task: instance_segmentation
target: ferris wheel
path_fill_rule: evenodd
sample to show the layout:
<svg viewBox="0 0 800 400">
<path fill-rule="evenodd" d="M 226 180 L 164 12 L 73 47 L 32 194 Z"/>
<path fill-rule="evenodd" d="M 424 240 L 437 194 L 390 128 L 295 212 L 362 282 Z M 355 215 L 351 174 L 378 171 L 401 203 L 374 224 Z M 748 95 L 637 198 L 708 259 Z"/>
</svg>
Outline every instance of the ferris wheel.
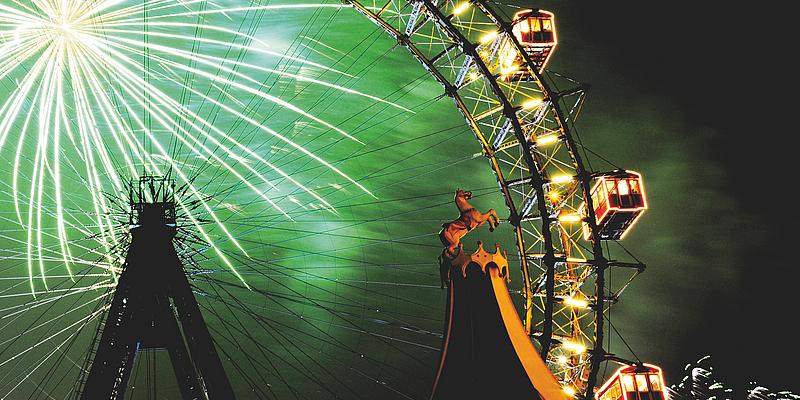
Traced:
<svg viewBox="0 0 800 400">
<path fill-rule="evenodd" d="M 17 144 L 13 182 L 3 180 L 0 187 L 23 201 L 2 200 L 2 222 L 22 227 L 1 232 L 0 326 L 8 334 L 0 340 L 0 397 L 28 393 L 30 398 L 76 398 L 123 264 L 129 218 L 125 195 L 141 170 L 169 175 L 177 184 L 177 248 L 227 372 L 243 398 L 370 398 L 374 392 L 402 399 L 426 396 L 441 333 L 434 215 L 450 208 L 452 189 L 441 177 L 457 174 L 466 165 L 483 178 L 475 196 L 506 205 L 508 241 L 517 246 L 522 279 L 518 284 L 524 325 L 543 359 L 570 396 L 590 398 L 607 357 L 605 314 L 645 265 L 612 259 L 604 243 L 622 238 L 647 208 L 641 174 L 625 170 L 592 171 L 574 125 L 586 96 L 586 85 L 546 68 L 557 48 L 556 15 L 544 10 L 510 8 L 479 0 L 359 1 L 224 8 L 207 1 L 98 2 L 64 2 L 75 22 L 37 24 L 36 16 L 59 12 L 45 3 L 2 5 L 8 13 L 0 19 L 14 34 L 0 30 L 2 50 L 11 56 L 0 64 L 3 85 L 15 78 L 3 103 L 0 139 Z M 449 153 L 463 120 L 434 131 L 420 115 L 446 97 L 452 99 L 475 139 L 463 148 L 480 149 L 480 155 Z M 379 96 L 357 78 L 393 72 L 397 47 L 405 47 L 425 69 L 420 76 L 397 78 L 398 86 Z M 80 96 L 59 98 L 45 116 L 66 114 L 72 101 L 77 117 L 58 119 L 56 124 L 77 126 L 63 137 L 28 121 L 47 94 L 66 88 Z M 287 53 L 275 53 L 258 36 L 265 25 L 277 26 L 302 11 L 307 23 L 293 31 Z M 165 361 L 156 353 L 145 353 L 132 379 L 140 397 L 155 381 Z M 72 81 L 43 84 L 25 76 L 56 76 L 62 65 L 36 61 L 43 50 L 45 55 L 70 54 Z M 51 192 L 44 183 L 62 163 L 73 184 Z M 359 25 L 356 37 L 336 31 L 357 21 L 354 9 L 379 27 L 373 32 Z M 73 49 L 52 48 L 49 36 L 83 39 Z M 47 157 L 60 141 L 78 143 L 76 153 Z M 412 138 L 391 136 L 407 122 L 423 130 Z M 605 277 L 619 269 L 626 276 L 614 289 Z M 433 171 L 447 171 L 428 184 L 417 179 Z M 35 131 L 39 136 L 15 138 L 13 131 Z M 430 199 L 420 207 L 405 205 L 410 199 Z M 403 188 L 415 186 L 423 193 L 412 197 Z M 413 106 L 403 103 L 414 96 L 425 100 Z M 43 216 L 53 216 L 61 222 L 50 227 Z M 16 196 L 29 181 L 30 192 Z M 431 152 L 445 157 L 430 161 Z"/>
<path fill-rule="evenodd" d="M 510 215 L 508 220 L 514 227 L 523 277 L 524 319 L 526 330 L 538 343 L 541 354 L 568 394 L 590 397 L 596 384 L 599 368 L 608 355 L 604 349 L 604 315 L 609 304 L 617 301 L 621 292 L 644 268 L 643 264 L 608 260 L 603 248 L 603 240 L 620 240 L 647 208 L 641 174 L 631 171 L 592 172 L 587 167 L 573 127 L 586 93 L 585 85 L 545 69 L 558 44 L 554 13 L 542 10 L 522 9 L 509 18 L 500 14 L 489 1 L 420 0 L 416 1 L 349 1 L 353 6 L 404 46 L 444 88 L 444 94 L 452 99 L 474 134 L 497 181 Z M 608 268 L 629 268 L 634 271 L 622 290 L 608 292 L 605 280 Z"/>
</svg>

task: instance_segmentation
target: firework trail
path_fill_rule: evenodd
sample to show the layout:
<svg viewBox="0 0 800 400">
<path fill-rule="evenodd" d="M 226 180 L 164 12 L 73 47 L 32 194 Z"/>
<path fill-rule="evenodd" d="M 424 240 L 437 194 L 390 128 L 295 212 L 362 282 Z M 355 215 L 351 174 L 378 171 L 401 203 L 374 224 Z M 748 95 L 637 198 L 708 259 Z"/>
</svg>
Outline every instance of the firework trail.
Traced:
<svg viewBox="0 0 800 400">
<path fill-rule="evenodd" d="M 71 278 L 74 265 L 85 262 L 74 256 L 74 235 L 90 235 L 101 245 L 97 248 L 81 247 L 81 253 L 105 259 L 98 264 L 112 276 L 119 272 L 119 248 L 124 239 L 114 216 L 114 199 L 126 199 L 127 182 L 144 175 L 171 176 L 180 188 L 175 204 L 189 226 L 230 270 L 241 279 L 220 244 L 224 242 L 243 255 L 248 254 L 226 227 L 217 205 L 195 182 L 204 165 L 215 165 L 287 218 L 291 217 L 275 200 L 282 190 L 300 190 L 331 212 L 337 212 L 325 198 L 273 163 L 257 149 L 241 141 L 221 121 L 235 121 L 237 129 L 252 131 L 318 164 L 368 194 L 368 190 L 337 167 L 274 128 L 240 99 L 255 99 L 319 125 L 358 145 L 364 144 L 348 132 L 270 93 L 263 76 L 270 75 L 331 89 L 410 111 L 383 99 L 320 79 L 226 55 L 234 52 L 281 58 L 333 76 L 350 76 L 343 72 L 305 59 L 270 50 L 269 40 L 226 27 L 234 16 L 256 12 L 342 7 L 330 4 L 257 5 L 231 8 L 200 0 L 153 0 L 141 2 L 114 0 L 3 0 L 0 4 L 0 83 L 8 94 L 0 100 L 0 150 L 11 165 L 11 180 L 2 187 L 13 206 L 14 215 L 4 220 L 18 224 L 26 234 L 22 242 L 31 293 L 48 289 L 46 261 L 61 262 Z M 80 221 L 69 212 L 79 207 L 74 199 L 78 192 L 91 198 L 91 225 Z M 202 112 L 202 106 L 213 107 L 213 115 Z M 199 47 L 217 49 L 200 53 Z M 79 185 L 67 178 L 76 175 Z"/>
</svg>

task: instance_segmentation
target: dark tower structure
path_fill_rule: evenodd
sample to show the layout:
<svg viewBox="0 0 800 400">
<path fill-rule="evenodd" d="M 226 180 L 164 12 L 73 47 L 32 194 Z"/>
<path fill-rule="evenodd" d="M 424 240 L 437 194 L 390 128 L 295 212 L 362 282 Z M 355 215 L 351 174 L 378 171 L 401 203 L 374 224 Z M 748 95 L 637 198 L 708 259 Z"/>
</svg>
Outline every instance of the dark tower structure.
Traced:
<svg viewBox="0 0 800 400">
<path fill-rule="evenodd" d="M 167 178 L 145 176 L 131 186 L 131 241 L 120 278 L 105 322 L 95 356 L 81 395 L 82 400 L 124 399 L 137 354 L 144 349 L 162 349 L 167 350 L 184 400 L 194 399 L 223 400 L 234 399 L 233 391 L 214 345 L 173 244 L 176 231 L 176 215 L 173 183 Z"/>
</svg>

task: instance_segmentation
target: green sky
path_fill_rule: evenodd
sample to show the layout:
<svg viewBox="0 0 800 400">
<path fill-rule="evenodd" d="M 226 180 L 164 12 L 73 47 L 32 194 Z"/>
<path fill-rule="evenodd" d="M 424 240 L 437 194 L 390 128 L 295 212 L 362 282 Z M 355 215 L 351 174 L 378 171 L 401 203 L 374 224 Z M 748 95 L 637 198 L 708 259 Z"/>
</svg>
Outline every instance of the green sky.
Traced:
<svg viewBox="0 0 800 400">
<path fill-rule="evenodd" d="M 304 382 L 305 398 L 330 397 L 330 390 L 348 397 L 397 396 L 425 397 L 432 379 L 442 327 L 445 293 L 438 288 L 439 224 L 456 217 L 451 194 L 457 186 L 475 191 L 474 205 L 480 209 L 494 208 L 506 218 L 502 198 L 478 144 L 450 100 L 409 54 L 352 9 L 287 10 L 248 14 L 244 21 L 213 15 L 207 22 L 245 31 L 278 52 L 294 54 L 352 75 L 348 76 L 262 54 L 229 52 L 223 46 L 202 43 L 197 51 L 318 78 L 397 103 L 412 112 L 315 85 L 250 71 L 268 93 L 290 102 L 358 138 L 363 146 L 297 114 L 263 102 L 250 102 L 253 96 L 235 89 L 223 102 L 240 106 L 251 115 L 334 164 L 373 193 L 374 198 L 277 140 L 237 123 L 236 118 L 194 98 L 187 104 L 301 182 L 320 191 L 339 214 L 319 209 L 319 202 L 280 179 L 274 194 L 278 205 L 290 211 L 293 221 L 285 218 L 217 164 L 206 165 L 184 147 L 172 153 L 192 171 L 199 171 L 196 183 L 252 258 L 243 257 L 212 223 L 209 227 L 254 290 L 244 290 L 211 251 L 196 255 L 197 267 L 215 272 L 195 277 L 199 300 L 235 385 L 247 394 L 248 387 L 269 385 L 277 396 L 286 399 L 296 382 Z M 597 34 L 596 9 L 575 3 L 545 2 L 541 6 L 557 13 L 560 45 L 549 68 L 593 85 L 577 127 L 584 144 L 613 163 L 645 174 L 651 209 L 623 244 L 649 267 L 613 309 L 610 319 L 640 359 L 665 366 L 668 381 L 682 377 L 682 366 L 709 353 L 720 359 L 721 368 L 735 379 L 749 378 L 782 385 L 759 370 L 762 354 L 751 350 L 738 359 L 731 346 L 742 343 L 731 308 L 745 283 L 749 248 L 765 245 L 770 236 L 750 228 L 759 223 L 730 188 L 728 163 L 713 152 L 724 127 L 698 118 L 692 104 L 681 101 L 680 90 L 663 83 L 652 49 L 641 44 L 664 39 L 654 30 L 641 29 L 642 37 L 616 42 L 610 33 Z M 2 147 L 0 218 L 0 327 L 6 340 L 0 346 L 0 392 L 11 390 L 20 379 L 20 371 L 33 371 L 15 393 L 62 393 L 74 381 L 97 325 L 93 321 L 77 332 L 77 323 L 97 306 L 103 287 L 17 313 L 30 302 L 24 241 L 27 231 L 17 224 L 10 189 L 16 139 Z M 64 174 L 68 212 L 78 225 L 93 225 L 90 198 L 79 169 Z M 57 260 L 45 262 L 52 291 L 104 281 L 103 270 L 89 265 L 76 266 L 79 278 L 73 283 Z M 468 239 L 500 243 L 513 253 L 513 230 L 506 223 L 493 235 L 482 229 Z M 0 99 L 6 101 L 24 70 L 0 82 Z M 644 20 L 628 26 L 642 29 L 648 17 L 661 24 L 665 18 L 634 8 L 629 15 Z M 611 334 L 611 351 L 628 358 L 632 356 L 617 335 Z M 163 355 L 153 355 L 155 376 L 167 376 Z M 29 185 L 31 156 L 22 157 L 23 188 Z M 36 148 L 35 136 L 23 140 L 21 150 L 29 154 Z M 141 358 L 136 380 L 146 379 L 149 366 Z M 164 44 L 191 50 L 190 44 L 164 39 Z M 80 151 L 67 148 L 62 157 L 75 160 Z M 75 240 L 74 246 L 97 246 L 92 239 Z M 519 272 L 514 268 L 512 290 L 520 286 Z M 213 88 L 208 81 L 198 80 L 197 90 Z M 182 91 L 167 85 L 165 91 L 176 98 Z M 609 168 L 602 160 L 592 159 L 595 169 Z M 75 227 L 69 233 L 78 239 L 86 234 Z M 235 305 L 246 306 L 255 314 L 240 311 Z"/>
</svg>

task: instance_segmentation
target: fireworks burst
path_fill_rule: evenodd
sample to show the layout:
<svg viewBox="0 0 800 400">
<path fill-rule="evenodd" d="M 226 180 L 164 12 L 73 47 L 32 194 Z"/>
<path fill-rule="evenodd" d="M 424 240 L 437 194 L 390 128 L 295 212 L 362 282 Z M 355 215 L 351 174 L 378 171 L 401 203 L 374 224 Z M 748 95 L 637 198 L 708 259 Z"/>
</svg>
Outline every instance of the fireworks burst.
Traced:
<svg viewBox="0 0 800 400">
<path fill-rule="evenodd" d="M 291 217 L 275 200 L 284 185 L 314 198 L 324 209 L 337 212 L 325 198 L 270 161 L 268 156 L 236 138 L 230 126 L 256 133 L 272 143 L 312 160 L 366 193 L 370 192 L 347 174 L 277 129 L 270 128 L 262 115 L 241 99 L 253 99 L 286 111 L 357 144 L 362 143 L 350 133 L 270 93 L 264 76 L 275 76 L 360 96 L 409 112 L 397 104 L 314 77 L 249 61 L 240 54 L 282 58 L 325 75 L 346 76 L 344 72 L 300 58 L 270 50 L 269 40 L 213 23 L 215 19 L 228 20 L 232 15 L 282 9 L 342 7 L 328 4 L 268 5 L 230 8 L 203 1 L 157 0 L 131 2 L 118 0 L 9 0 L 0 5 L 0 82 L 6 82 L 8 97 L 0 99 L 0 149 L 14 168 L 8 192 L 14 207 L 16 221 L 27 235 L 24 241 L 30 288 L 34 294 L 40 285 L 47 291 L 47 259 L 64 264 L 69 277 L 75 264 L 83 262 L 72 254 L 71 236 L 76 232 L 87 233 L 87 227 L 68 212 L 78 191 L 91 198 L 92 234 L 101 245 L 96 249 L 82 249 L 102 258 L 110 276 L 116 275 L 119 264 L 114 251 L 122 241 L 112 214 L 113 199 L 126 199 L 126 181 L 144 175 L 171 176 L 183 190 L 175 205 L 198 235 L 226 266 L 239 276 L 218 242 L 223 242 L 247 256 L 219 214 L 221 208 L 196 186 L 195 180 L 205 165 L 214 164 L 287 218 Z M 201 47 L 217 51 L 198 52 Z M 209 225 L 221 233 L 214 236 Z M 219 121 L 236 121 L 227 126 Z"/>
</svg>

